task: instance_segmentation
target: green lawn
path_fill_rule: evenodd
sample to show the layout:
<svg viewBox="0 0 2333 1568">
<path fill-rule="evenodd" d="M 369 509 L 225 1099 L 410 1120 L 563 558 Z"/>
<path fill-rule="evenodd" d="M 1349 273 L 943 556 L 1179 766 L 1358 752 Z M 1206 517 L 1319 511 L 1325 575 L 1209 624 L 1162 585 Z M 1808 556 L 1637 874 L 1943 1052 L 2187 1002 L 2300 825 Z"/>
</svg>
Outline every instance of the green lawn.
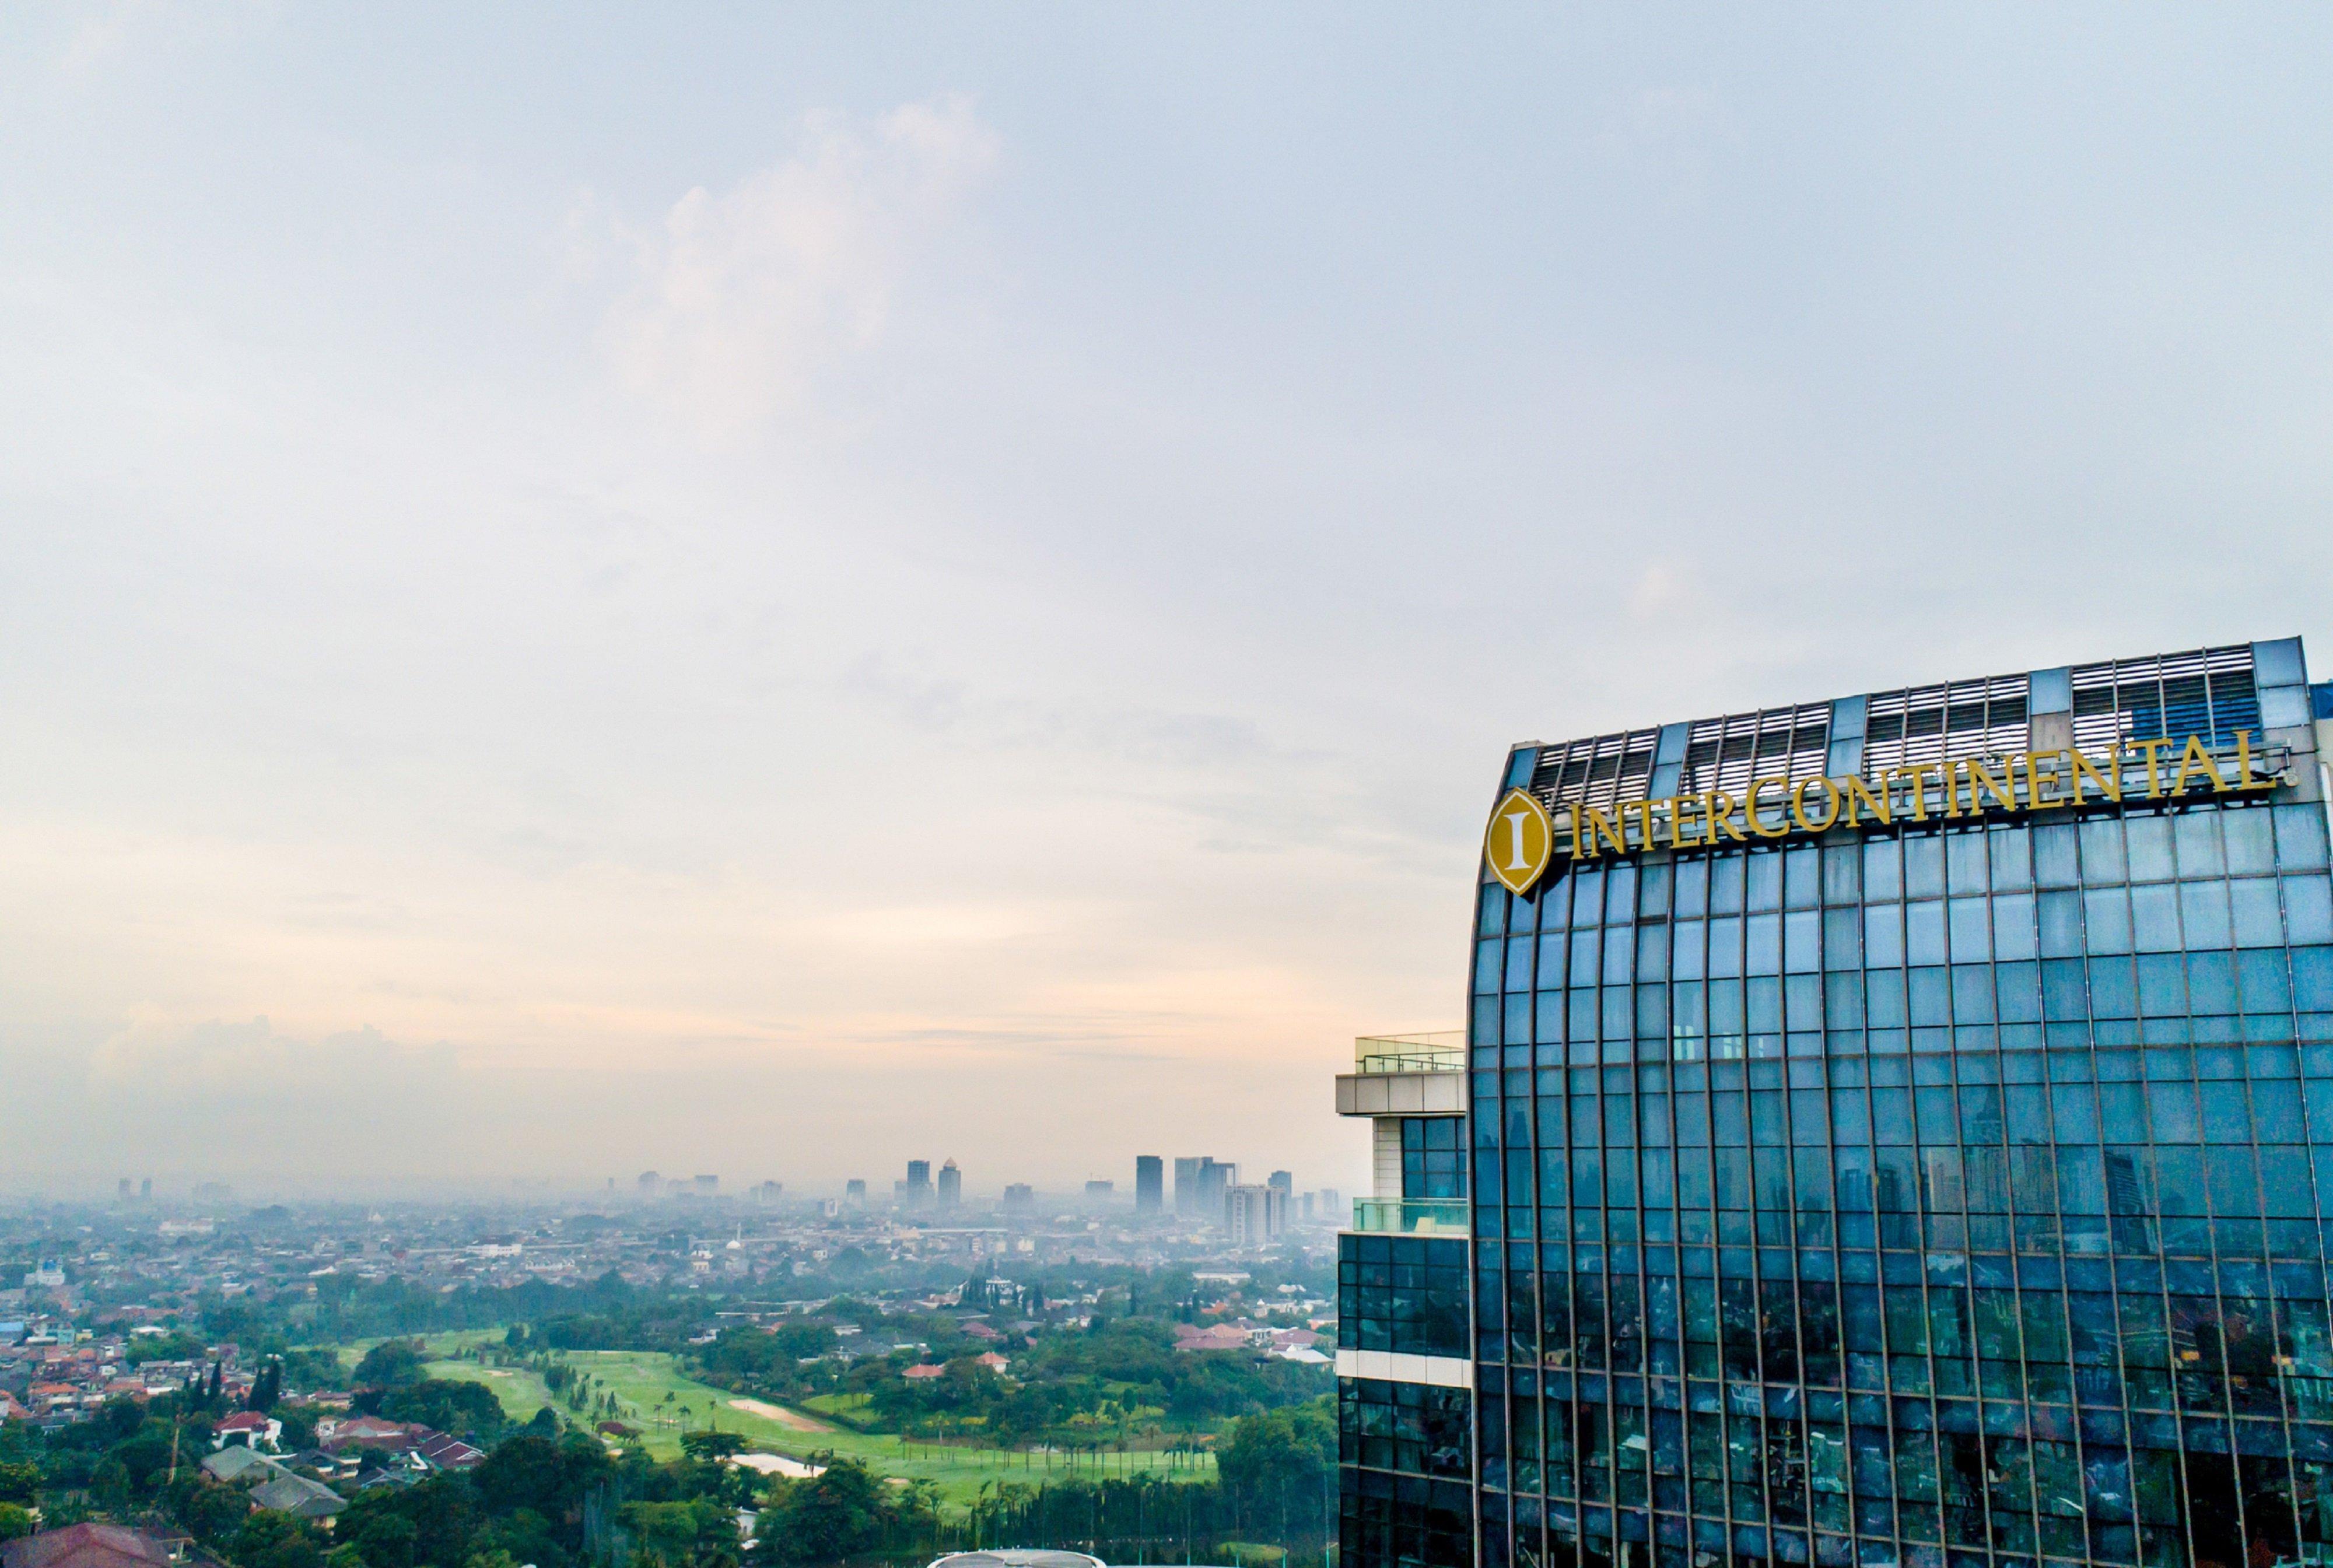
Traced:
<svg viewBox="0 0 2333 1568">
<path fill-rule="evenodd" d="M 1213 1456 L 1141 1453 L 1103 1455 L 1099 1469 L 1093 1457 L 1044 1456 L 941 1445 L 852 1430 L 816 1409 L 791 1412 L 792 1423 L 760 1410 L 737 1408 L 738 1397 L 679 1373 L 670 1353 L 645 1352 L 571 1352 L 563 1358 L 571 1368 L 596 1380 L 591 1397 L 612 1390 L 619 1404 L 619 1419 L 640 1430 L 644 1445 L 656 1458 L 677 1457 L 682 1431 L 715 1427 L 746 1436 L 753 1448 L 806 1460 L 824 1451 L 859 1458 L 886 1476 L 935 1481 L 946 1501 L 961 1506 L 975 1500 L 983 1484 L 1008 1480 L 1030 1484 L 1048 1477 L 1119 1476 L 1147 1469 L 1167 1480 L 1212 1478 Z M 502 1329 L 439 1334 L 426 1338 L 429 1376 L 483 1383 L 493 1390 L 514 1421 L 525 1421 L 549 1404 L 569 1423 L 580 1419 L 555 1400 L 536 1372 L 522 1367 L 490 1367 L 458 1356 L 477 1345 L 502 1343 Z M 350 1365 L 374 1341 L 362 1341 L 341 1351 Z M 862 1396 L 829 1396 L 813 1402 L 865 1404 Z M 825 1430 L 802 1430 L 802 1424 L 813 1422 Z"/>
<path fill-rule="evenodd" d="M 959 1504 L 972 1502 L 986 1481 L 1037 1481 L 1049 1474 L 1045 1456 L 1012 1454 L 920 1442 L 904 1443 L 896 1436 L 855 1432 L 811 1412 L 795 1412 L 792 1425 L 763 1411 L 738 1408 L 735 1396 L 682 1375 L 663 1353 L 580 1352 L 567 1354 L 567 1364 L 616 1392 L 624 1421 L 639 1429 L 649 1451 L 661 1458 L 678 1453 L 680 1433 L 710 1426 L 745 1436 L 755 1449 L 806 1459 L 824 1450 L 860 1458 L 888 1476 L 937 1482 L 945 1499 Z M 1163 1453 L 1107 1455 L 1100 1473 L 1090 1458 L 1081 1458 L 1073 1473 L 1066 1456 L 1055 1456 L 1051 1473 L 1058 1477 L 1152 1470 L 1166 1477 L 1197 1479 L 1212 1476 L 1211 1456 L 1186 1457 L 1178 1468 Z M 536 1405 L 514 1402 L 528 1396 L 519 1376 L 505 1380 L 477 1377 L 494 1385 L 514 1415 L 531 1415 Z M 827 1430 L 803 1431 L 799 1424 L 814 1421 Z"/>
</svg>

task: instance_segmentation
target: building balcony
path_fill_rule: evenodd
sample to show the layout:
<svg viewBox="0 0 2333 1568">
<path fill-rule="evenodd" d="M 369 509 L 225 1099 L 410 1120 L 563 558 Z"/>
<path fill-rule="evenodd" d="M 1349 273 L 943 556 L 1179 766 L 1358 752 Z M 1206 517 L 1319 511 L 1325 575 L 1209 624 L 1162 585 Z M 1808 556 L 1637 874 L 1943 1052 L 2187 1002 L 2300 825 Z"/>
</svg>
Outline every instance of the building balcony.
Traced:
<svg viewBox="0 0 2333 1568">
<path fill-rule="evenodd" d="M 1339 1076 L 1336 1082 L 1336 1114 L 1353 1116 L 1457 1115 L 1465 1113 L 1466 1053 L 1464 1030 L 1405 1035 L 1362 1037 L 1356 1041 L 1356 1072 Z"/>
<path fill-rule="evenodd" d="M 1469 1232 L 1469 1203 L 1464 1200 L 1412 1200 L 1366 1198 L 1355 1200 L 1352 1229 L 1357 1232 L 1465 1237 Z"/>
<path fill-rule="evenodd" d="M 1466 1037 L 1464 1029 L 1411 1034 L 1358 1037 L 1356 1041 L 1357 1074 L 1366 1076 L 1416 1073 L 1458 1073 L 1466 1067 Z"/>
</svg>

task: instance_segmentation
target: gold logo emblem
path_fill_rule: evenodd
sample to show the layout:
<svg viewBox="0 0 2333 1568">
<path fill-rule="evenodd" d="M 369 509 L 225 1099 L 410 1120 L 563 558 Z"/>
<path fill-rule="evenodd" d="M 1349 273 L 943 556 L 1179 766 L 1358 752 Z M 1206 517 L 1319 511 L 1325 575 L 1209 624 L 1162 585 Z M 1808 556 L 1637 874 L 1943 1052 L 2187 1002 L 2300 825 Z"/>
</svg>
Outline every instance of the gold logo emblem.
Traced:
<svg viewBox="0 0 2333 1568">
<path fill-rule="evenodd" d="M 1485 836 L 1485 858 L 1495 878 L 1512 894 L 1524 894 L 1543 874 L 1551 857 L 1554 839 L 1553 824 L 1539 799 L 1520 788 L 1510 791 L 1498 805 Z"/>
</svg>

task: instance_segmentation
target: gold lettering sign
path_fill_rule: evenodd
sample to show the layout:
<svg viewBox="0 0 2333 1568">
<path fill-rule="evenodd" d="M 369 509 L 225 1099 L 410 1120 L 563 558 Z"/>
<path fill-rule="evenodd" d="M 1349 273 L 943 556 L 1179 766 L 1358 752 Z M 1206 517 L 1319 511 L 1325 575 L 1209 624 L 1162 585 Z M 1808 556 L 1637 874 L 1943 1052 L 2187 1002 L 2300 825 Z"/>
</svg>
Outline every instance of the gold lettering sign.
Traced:
<svg viewBox="0 0 2333 1568">
<path fill-rule="evenodd" d="M 1854 776 L 1792 781 L 1772 774 L 1753 779 L 1740 799 L 1722 790 L 1622 803 L 1608 808 L 1577 805 L 1570 808 L 1565 846 L 1575 860 L 1632 854 L 1667 844 L 1682 848 L 1812 836 L 1839 826 L 1978 817 L 2137 799 L 2186 798 L 2273 789 L 2280 779 L 2258 775 L 2252 731 L 2238 731 L 2232 747 L 2215 752 L 2200 735 L 2138 741 L 2098 757 L 2067 749 L 1909 764 L 1886 770 L 1876 781 Z M 1535 798 L 1518 789 L 1503 801 L 1485 849 L 1494 875 L 1513 892 L 1522 893 L 1541 875 L 1559 835 Z M 1544 821 L 1549 852 L 1533 857 L 1522 852 Z"/>
<path fill-rule="evenodd" d="M 1553 824 L 1541 801 L 1526 791 L 1519 789 L 1511 790 L 1499 803 L 1485 835 L 1485 858 L 1493 875 L 1512 894 L 1523 894 L 1536 883 L 1552 859 L 1556 837 Z M 1609 843 L 1625 846 L 1619 827 L 1613 827 Z"/>
</svg>

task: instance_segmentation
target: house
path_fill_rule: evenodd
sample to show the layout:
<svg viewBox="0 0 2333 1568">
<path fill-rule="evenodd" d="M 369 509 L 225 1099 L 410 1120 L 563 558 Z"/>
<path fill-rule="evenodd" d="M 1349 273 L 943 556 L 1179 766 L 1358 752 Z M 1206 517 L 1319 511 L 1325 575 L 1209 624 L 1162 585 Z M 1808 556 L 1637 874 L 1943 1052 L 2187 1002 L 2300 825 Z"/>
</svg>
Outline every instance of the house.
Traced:
<svg viewBox="0 0 2333 1568">
<path fill-rule="evenodd" d="M 963 1333 L 967 1336 L 974 1339 L 992 1343 L 1000 1341 L 1004 1337 L 1003 1334 L 984 1323 L 974 1321 L 966 1321 L 960 1325 Z"/>
<path fill-rule="evenodd" d="M 168 1544 L 149 1533 L 120 1525 L 90 1523 L 43 1532 L 0 1545 L 0 1563 L 6 1568 L 169 1568 L 175 1560 Z"/>
<path fill-rule="evenodd" d="M 264 1478 L 286 1473 L 283 1467 L 275 1460 L 247 1447 L 239 1444 L 224 1448 L 205 1458 L 201 1464 L 202 1469 L 215 1479 L 224 1482 L 233 1482 L 255 1472 Z"/>
<path fill-rule="evenodd" d="M 1203 1330 L 1196 1330 L 1188 1325 L 1178 1325 L 1176 1351 L 1180 1352 L 1234 1351 L 1248 1349 L 1251 1342 L 1248 1331 L 1235 1324 L 1220 1324 Z"/>
<path fill-rule="evenodd" d="M 482 1450 L 460 1439 L 437 1432 L 429 1432 L 414 1450 L 435 1469 L 463 1470 L 473 1467 L 485 1458 Z"/>
<path fill-rule="evenodd" d="M 924 1382 L 940 1379 L 946 1375 L 945 1366 L 927 1364 L 917 1364 L 906 1369 L 902 1375 L 908 1382 Z"/>
<path fill-rule="evenodd" d="M 335 1452 L 352 1446 L 379 1448 L 403 1448 L 410 1446 L 415 1433 L 422 1429 L 370 1416 L 360 1416 L 347 1419 L 322 1420 L 317 1424 L 318 1446 Z"/>
<path fill-rule="evenodd" d="M 262 1412 L 245 1410 L 230 1414 L 217 1422 L 214 1429 L 214 1448 L 220 1448 L 232 1445 L 274 1449 L 282 1433 L 282 1423 Z"/>
<path fill-rule="evenodd" d="M 1000 1375 L 1003 1373 L 1010 1363 L 1008 1359 L 994 1352 L 984 1352 L 974 1359 L 974 1363 Z"/>
<path fill-rule="evenodd" d="M 346 1507 L 346 1501 L 331 1487 L 300 1476 L 285 1473 L 254 1488 L 249 1496 L 256 1507 L 315 1521 L 328 1521 Z"/>
</svg>

